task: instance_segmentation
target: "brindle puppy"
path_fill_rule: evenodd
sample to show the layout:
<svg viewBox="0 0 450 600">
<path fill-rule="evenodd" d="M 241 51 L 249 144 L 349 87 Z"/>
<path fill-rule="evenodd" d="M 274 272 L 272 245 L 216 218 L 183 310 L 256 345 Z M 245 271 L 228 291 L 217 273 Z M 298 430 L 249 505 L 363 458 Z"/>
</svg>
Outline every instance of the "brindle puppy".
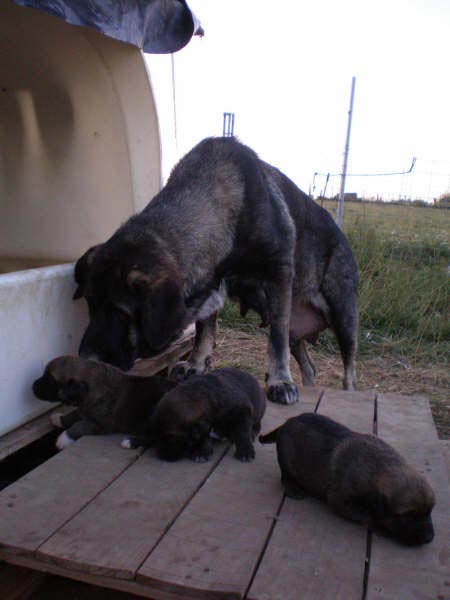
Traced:
<svg viewBox="0 0 450 600">
<path fill-rule="evenodd" d="M 53 424 L 59 427 L 67 428 L 58 438 L 56 444 L 60 450 L 84 435 L 116 432 L 137 435 L 143 435 L 148 433 L 151 415 L 156 404 L 164 394 L 172 389 L 177 384 L 164 378 L 156 376 L 135 376 L 127 374 L 107 364 L 72 356 L 62 356 L 51 361 L 46 367 L 43 375 L 35 381 L 32 387 L 34 393 L 39 399 L 53 402 L 57 402 L 76 407 L 76 411 L 64 416 L 54 412 L 51 418 Z"/>
<path fill-rule="evenodd" d="M 287 420 L 280 428 L 258 438 L 263 444 L 276 442 L 278 459 L 282 475 L 282 480 L 287 497 L 302 498 L 306 493 L 323 500 L 338 514 L 390 536 L 407 545 L 417 545 L 431 542 L 434 536 L 431 514 L 435 501 L 433 491 L 424 477 L 403 459 L 398 452 L 382 440 L 372 435 L 366 435 L 355 432 L 325 416 L 310 413 L 306 413 Z"/>
<path fill-rule="evenodd" d="M 148 444 L 155 446 L 158 456 L 164 460 L 173 461 L 187 456 L 196 462 L 209 460 L 213 450 L 210 440 L 210 434 L 228 439 L 235 444 L 235 457 L 243 462 L 252 460 L 255 455 L 253 440 L 259 431 L 266 404 L 265 394 L 254 377 L 243 371 L 232 368 L 222 368 L 203 375 L 195 375 L 184 381 L 164 396 L 156 407 L 152 419 L 152 437 Z"/>
</svg>

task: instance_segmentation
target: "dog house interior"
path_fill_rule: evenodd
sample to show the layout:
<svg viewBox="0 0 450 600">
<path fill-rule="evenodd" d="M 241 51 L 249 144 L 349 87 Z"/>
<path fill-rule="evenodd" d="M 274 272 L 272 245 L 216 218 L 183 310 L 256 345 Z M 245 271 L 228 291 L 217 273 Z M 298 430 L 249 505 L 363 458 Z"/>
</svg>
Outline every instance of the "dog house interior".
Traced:
<svg viewBox="0 0 450 600">
<path fill-rule="evenodd" d="M 0 0 L 0 399 L 0 436 L 48 410 L 49 406 L 33 397 L 29 386 L 48 360 L 58 355 L 76 352 L 86 320 L 84 302 L 73 302 L 73 262 L 89 247 L 104 240 L 128 217 L 145 206 L 161 186 L 161 144 L 155 100 L 143 55 L 139 47 L 110 38 L 91 28 L 71 25 L 54 16 L 4 0 Z"/>
</svg>

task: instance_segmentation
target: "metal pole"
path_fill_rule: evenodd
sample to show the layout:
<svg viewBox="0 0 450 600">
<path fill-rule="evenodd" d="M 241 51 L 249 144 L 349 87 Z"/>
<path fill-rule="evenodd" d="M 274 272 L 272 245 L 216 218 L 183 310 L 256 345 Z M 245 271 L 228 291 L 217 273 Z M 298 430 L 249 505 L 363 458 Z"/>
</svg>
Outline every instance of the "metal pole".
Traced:
<svg viewBox="0 0 450 600">
<path fill-rule="evenodd" d="M 341 185 L 338 203 L 337 216 L 337 223 L 340 228 L 342 227 L 342 221 L 344 204 L 345 184 L 347 169 L 347 165 L 349 149 L 350 138 L 352 118 L 354 97 L 355 86 L 356 78 L 353 76 L 352 81 L 350 103 L 348 115 L 348 121 L 346 141 L 341 179 Z"/>
</svg>

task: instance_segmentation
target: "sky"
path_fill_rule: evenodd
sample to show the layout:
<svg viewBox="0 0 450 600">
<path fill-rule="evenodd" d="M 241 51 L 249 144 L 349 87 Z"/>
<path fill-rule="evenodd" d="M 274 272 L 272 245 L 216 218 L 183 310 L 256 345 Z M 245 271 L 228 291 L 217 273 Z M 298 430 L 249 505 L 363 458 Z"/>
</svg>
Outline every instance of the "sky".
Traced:
<svg viewBox="0 0 450 600">
<path fill-rule="evenodd" d="M 280 168 L 305 191 L 317 195 L 325 188 L 325 176 L 313 173 L 331 173 L 327 191 L 328 197 L 339 192 L 346 136 L 352 76 L 356 79 L 346 190 L 365 197 L 381 197 L 386 200 L 401 198 L 433 200 L 450 189 L 450 0 L 316 0 L 307 2 L 299 0 L 187 0 L 206 32 L 203 38 L 194 37 L 186 47 L 174 55 L 176 126 L 176 153 L 181 157 L 203 138 L 212 135 L 221 135 L 223 112 L 235 112 L 235 134 L 266 160 Z M 416 162 L 411 175 L 354 177 L 358 173 L 370 174 L 408 171 L 415 156 Z M 165 64 L 167 80 L 168 57 L 149 57 L 149 65 Z"/>
</svg>

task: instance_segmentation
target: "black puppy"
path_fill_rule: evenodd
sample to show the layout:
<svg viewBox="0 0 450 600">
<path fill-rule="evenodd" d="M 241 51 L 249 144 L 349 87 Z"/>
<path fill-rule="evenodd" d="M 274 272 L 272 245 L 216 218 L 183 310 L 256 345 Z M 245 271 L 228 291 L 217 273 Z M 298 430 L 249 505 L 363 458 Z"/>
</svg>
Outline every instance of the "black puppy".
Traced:
<svg viewBox="0 0 450 600">
<path fill-rule="evenodd" d="M 434 493 L 425 478 L 402 458 L 399 453 L 376 436 L 357 433 L 325 416 L 309 413 L 305 413 L 287 420 L 280 428 L 258 438 L 263 444 L 276 442 L 278 459 L 286 495 L 295 498 L 302 498 L 306 493 L 326 501 L 336 513 L 392 537 L 405 544 L 416 545 L 430 542 L 434 536 L 431 514 L 434 504 Z"/>
<path fill-rule="evenodd" d="M 51 418 L 52 423 L 59 427 L 68 428 L 58 437 L 56 445 L 61 450 L 83 435 L 116 432 L 142 436 L 148 432 L 151 415 L 155 406 L 163 395 L 177 384 L 162 377 L 129 375 L 107 364 L 72 356 L 63 356 L 53 360 L 47 365 L 43 375 L 35 381 L 32 390 L 39 399 L 54 402 L 59 402 L 76 407 L 76 411 L 65 416 L 54 413 Z"/>
<path fill-rule="evenodd" d="M 196 461 L 207 461 L 213 452 L 209 434 L 227 438 L 236 445 L 235 457 L 242 461 L 251 461 L 255 455 L 253 440 L 259 431 L 266 404 L 265 394 L 254 377 L 243 371 L 233 368 L 222 368 L 203 375 L 195 375 L 181 383 L 163 397 L 155 409 L 151 423 L 152 434 L 148 444 L 155 446 L 158 456 L 165 460 L 174 461 L 183 457 L 188 457 Z"/>
</svg>

